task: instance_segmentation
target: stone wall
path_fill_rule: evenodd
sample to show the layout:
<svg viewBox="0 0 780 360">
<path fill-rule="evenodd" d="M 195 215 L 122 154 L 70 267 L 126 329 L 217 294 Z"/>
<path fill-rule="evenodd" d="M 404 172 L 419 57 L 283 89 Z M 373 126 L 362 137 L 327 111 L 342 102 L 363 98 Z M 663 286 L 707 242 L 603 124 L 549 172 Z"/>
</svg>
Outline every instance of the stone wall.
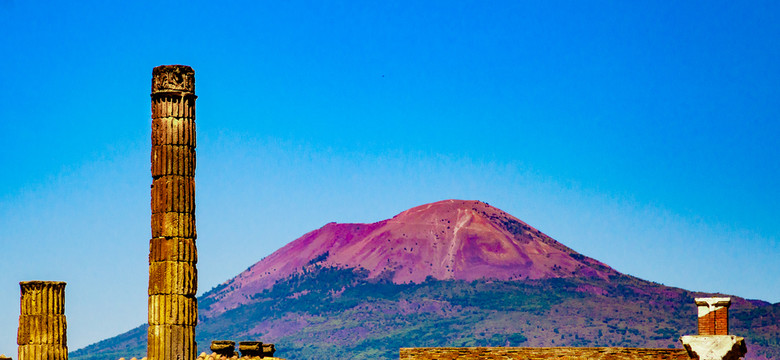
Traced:
<svg viewBox="0 0 780 360">
<path fill-rule="evenodd" d="M 547 348 L 509 347 L 470 347 L 468 348 L 400 348 L 400 360 L 424 360 L 433 359 L 440 360 L 471 359 L 475 360 L 500 359 L 515 359 L 532 360 L 561 359 L 622 360 L 635 359 L 640 360 L 644 359 L 651 360 L 689 360 L 685 349 L 619 348 L 614 347 L 594 348 L 565 347 Z"/>
</svg>

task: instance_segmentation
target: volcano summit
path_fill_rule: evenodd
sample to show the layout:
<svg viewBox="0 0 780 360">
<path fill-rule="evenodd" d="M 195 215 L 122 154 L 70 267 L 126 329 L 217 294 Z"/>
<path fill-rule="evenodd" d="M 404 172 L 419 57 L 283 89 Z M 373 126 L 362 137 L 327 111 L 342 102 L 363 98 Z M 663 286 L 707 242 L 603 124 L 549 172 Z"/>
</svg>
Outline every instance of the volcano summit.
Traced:
<svg viewBox="0 0 780 360">
<path fill-rule="evenodd" d="M 328 267 L 366 269 L 370 278 L 390 278 L 394 284 L 420 283 L 429 277 L 440 280 L 460 280 L 471 281 L 480 279 L 511 280 L 562 278 L 579 276 L 605 278 L 619 273 L 606 265 L 591 258 L 581 255 L 506 212 L 479 201 L 445 200 L 412 208 L 389 219 L 369 224 L 346 224 L 330 223 L 295 240 L 252 266 L 226 283 L 222 290 L 207 295 L 220 303 L 220 307 L 200 310 L 210 315 L 233 308 L 247 301 L 248 296 L 272 287 L 278 281 L 303 271 L 307 266 L 316 265 Z"/>
</svg>

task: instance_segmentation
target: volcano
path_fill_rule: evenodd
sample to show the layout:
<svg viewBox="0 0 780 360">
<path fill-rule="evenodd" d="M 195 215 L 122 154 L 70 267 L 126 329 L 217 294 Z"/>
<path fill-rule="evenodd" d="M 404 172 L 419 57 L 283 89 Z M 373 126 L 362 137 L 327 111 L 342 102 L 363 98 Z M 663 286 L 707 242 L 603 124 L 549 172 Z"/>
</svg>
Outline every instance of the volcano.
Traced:
<svg viewBox="0 0 780 360">
<path fill-rule="evenodd" d="M 389 219 L 370 224 L 350 223 L 330 223 L 295 240 L 252 266 L 223 285 L 220 291 L 209 294 L 208 298 L 220 306 L 199 310 L 210 317 L 248 302 L 252 295 L 271 287 L 278 281 L 303 272 L 306 267 L 314 264 L 327 267 L 364 269 L 368 271 L 368 278 L 387 277 L 397 284 L 422 282 L 426 279 L 471 281 L 480 279 L 515 280 L 561 278 L 582 276 L 606 279 L 617 272 L 603 263 L 576 252 L 506 212 L 479 201 L 446 200 L 411 208 Z"/>
<path fill-rule="evenodd" d="M 207 351 L 211 340 L 258 341 L 275 343 L 279 357 L 291 359 L 397 359 L 400 347 L 499 346 L 556 347 L 562 346 L 680 348 L 679 336 L 697 333 L 694 297 L 724 295 L 687 291 L 622 274 L 600 262 L 572 250 L 510 214 L 480 201 L 447 200 L 411 208 L 389 219 L 369 224 L 328 224 L 293 241 L 198 298 L 199 317 L 195 335 L 200 351 Z M 780 305 L 732 296 L 729 325 L 732 333 L 745 336 L 750 351 L 745 360 L 780 359 Z M 112 360 L 146 355 L 147 327 L 142 326 L 71 353 L 70 360 Z"/>
</svg>

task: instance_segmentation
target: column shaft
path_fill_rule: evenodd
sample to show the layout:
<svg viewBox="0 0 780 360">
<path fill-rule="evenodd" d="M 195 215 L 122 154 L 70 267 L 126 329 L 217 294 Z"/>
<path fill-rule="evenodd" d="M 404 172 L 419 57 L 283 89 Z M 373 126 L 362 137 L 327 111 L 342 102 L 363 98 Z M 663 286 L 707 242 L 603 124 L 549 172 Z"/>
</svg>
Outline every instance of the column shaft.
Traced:
<svg viewBox="0 0 780 360">
<path fill-rule="evenodd" d="M 197 290 L 197 261 L 195 215 L 195 114 L 194 71 L 188 66 L 173 65 L 154 67 L 152 83 L 152 140 L 151 163 L 152 182 L 151 193 L 151 233 L 149 258 L 148 345 L 148 360 L 194 360 L 196 356 L 195 329 L 197 321 L 197 301 L 195 297 Z"/>
<path fill-rule="evenodd" d="M 64 311 L 64 289 L 66 284 L 62 282 L 44 281 L 29 281 L 20 283 L 21 292 L 19 325 L 17 339 L 19 360 L 67 360 L 67 326 Z"/>
</svg>

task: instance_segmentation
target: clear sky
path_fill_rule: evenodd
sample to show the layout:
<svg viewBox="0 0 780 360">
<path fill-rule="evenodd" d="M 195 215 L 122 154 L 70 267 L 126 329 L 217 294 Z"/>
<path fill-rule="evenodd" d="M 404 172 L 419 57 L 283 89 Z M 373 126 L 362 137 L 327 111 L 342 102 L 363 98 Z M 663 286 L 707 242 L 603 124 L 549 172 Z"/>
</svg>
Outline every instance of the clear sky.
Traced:
<svg viewBox="0 0 780 360">
<path fill-rule="evenodd" d="M 228 279 L 295 238 L 328 222 L 375 222 L 411 207 L 448 198 L 482 200 L 511 213 L 579 252 L 602 261 L 624 273 L 689 290 L 719 292 L 774 302 L 780 301 L 780 149 L 780 2 L 558 1 L 384 1 L 322 2 L 270 1 L 180 2 L 30 1 L 0 0 L 0 352 L 15 356 L 20 280 L 65 280 L 69 347 L 71 351 L 145 323 L 150 204 L 150 89 L 152 67 L 164 64 L 187 64 L 196 70 L 198 157 L 196 180 L 200 293 Z"/>
</svg>

